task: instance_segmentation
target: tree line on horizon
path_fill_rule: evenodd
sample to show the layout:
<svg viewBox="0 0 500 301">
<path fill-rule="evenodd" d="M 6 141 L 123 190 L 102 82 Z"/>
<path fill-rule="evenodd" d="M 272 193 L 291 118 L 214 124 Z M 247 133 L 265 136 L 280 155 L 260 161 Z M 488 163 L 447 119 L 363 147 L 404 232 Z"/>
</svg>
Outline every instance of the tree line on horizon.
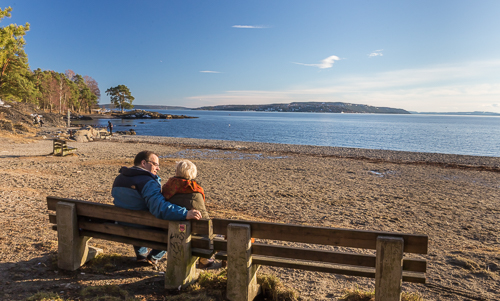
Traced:
<svg viewBox="0 0 500 301">
<path fill-rule="evenodd" d="M 30 23 L 23 25 L 11 24 L 0 28 L 0 99 L 16 102 L 24 102 L 34 104 L 45 111 L 63 113 L 69 110 L 80 113 L 85 112 L 91 113 L 93 108 L 97 108 L 101 94 L 97 81 L 88 75 L 83 76 L 67 69 L 64 74 L 50 70 L 30 69 L 27 55 L 24 50 L 26 42 L 24 37 L 30 28 Z M 132 108 L 133 99 L 128 88 L 123 85 L 107 89 L 106 93 L 111 96 L 111 100 L 114 105 L 123 109 Z M 0 9 L 0 21 L 11 16 L 12 7 Z"/>
</svg>

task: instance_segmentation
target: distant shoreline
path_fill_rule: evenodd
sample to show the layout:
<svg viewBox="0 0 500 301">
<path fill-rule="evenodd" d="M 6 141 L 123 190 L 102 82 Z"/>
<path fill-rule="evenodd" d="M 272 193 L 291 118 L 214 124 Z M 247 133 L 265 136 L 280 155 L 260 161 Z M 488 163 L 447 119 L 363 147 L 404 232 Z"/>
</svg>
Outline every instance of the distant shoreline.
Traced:
<svg viewBox="0 0 500 301">
<path fill-rule="evenodd" d="M 111 140 L 132 143 L 144 143 L 161 144 L 178 147 L 215 149 L 241 151 L 261 152 L 285 154 L 290 154 L 309 155 L 321 157 L 331 157 L 367 160 L 374 162 L 387 162 L 405 164 L 413 164 L 436 165 L 455 168 L 468 168 L 500 172 L 500 157 L 477 156 L 433 153 L 369 149 L 325 146 L 303 145 L 273 143 L 202 139 L 136 135 L 130 136 L 126 135 L 113 137 Z"/>
<path fill-rule="evenodd" d="M 229 111 L 233 112 L 244 111 L 269 112 L 285 112 L 285 111 L 273 110 L 249 109 L 248 108 L 244 110 L 243 109 L 227 108 L 220 108 L 224 106 L 213 106 L 219 109 L 208 109 L 207 107 L 193 108 L 174 106 L 150 105 L 135 105 L 133 109 L 146 110 L 168 110 L 205 111 L 211 111 L 215 110 L 220 111 Z M 500 116 L 500 113 L 480 111 L 464 112 L 425 112 L 409 111 L 405 111 L 405 113 L 397 112 L 399 113 L 388 113 L 391 114 L 401 114 L 430 115 L 445 115 L 468 116 Z M 340 111 L 338 112 L 324 111 L 318 110 L 320 111 L 286 111 L 286 112 L 298 113 L 298 112 L 302 113 L 306 112 L 315 113 L 335 113 L 339 114 L 343 113 L 350 114 L 378 114 L 375 112 L 358 112 Z M 110 104 L 99 105 L 108 109 L 112 106 Z M 243 105 L 239 107 L 253 107 L 250 105 Z M 380 114 L 386 114 L 384 113 L 377 113 Z"/>
</svg>

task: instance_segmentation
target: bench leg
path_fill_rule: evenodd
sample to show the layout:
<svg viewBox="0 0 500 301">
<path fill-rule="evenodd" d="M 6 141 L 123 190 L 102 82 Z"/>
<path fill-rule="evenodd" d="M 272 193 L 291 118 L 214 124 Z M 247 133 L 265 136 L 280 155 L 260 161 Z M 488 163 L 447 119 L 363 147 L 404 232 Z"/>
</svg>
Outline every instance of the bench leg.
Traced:
<svg viewBox="0 0 500 301">
<path fill-rule="evenodd" d="M 402 275 L 403 250 L 404 242 L 403 238 L 395 237 L 380 236 L 377 238 L 376 249 L 376 262 L 375 301 L 400 301 L 401 297 Z"/>
<path fill-rule="evenodd" d="M 257 272 L 260 266 L 252 264 L 251 247 L 251 232 L 250 225 L 238 224 L 231 224 L 228 225 L 227 232 L 227 259 L 228 263 L 227 278 L 227 298 L 232 301 L 246 301 L 253 300 L 260 292 L 260 287 L 257 283 Z"/>
<path fill-rule="evenodd" d="M 197 279 L 196 266 L 197 257 L 191 255 L 191 223 L 188 221 L 170 221 L 169 224 L 168 235 L 169 239 L 168 243 L 167 270 L 165 274 L 165 289 L 175 289 L 184 288 L 193 282 Z"/>
<path fill-rule="evenodd" d="M 58 147 L 54 146 L 53 151 L 53 155 L 58 155 L 62 152 L 62 148 L 60 147 Z"/>
<path fill-rule="evenodd" d="M 76 210 L 76 205 L 69 203 L 59 202 L 56 207 L 57 221 L 58 247 L 58 268 L 66 270 L 75 270 L 82 266 L 86 262 L 94 257 L 98 253 L 94 252 L 89 252 L 88 241 L 91 237 L 80 236 L 79 234 Z"/>
</svg>

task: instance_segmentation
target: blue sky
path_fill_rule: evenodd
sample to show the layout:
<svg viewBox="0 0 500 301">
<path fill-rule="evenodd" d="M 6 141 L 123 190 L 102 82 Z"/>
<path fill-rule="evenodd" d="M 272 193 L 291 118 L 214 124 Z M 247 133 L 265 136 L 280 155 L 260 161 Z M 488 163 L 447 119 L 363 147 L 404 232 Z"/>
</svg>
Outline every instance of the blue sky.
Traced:
<svg viewBox="0 0 500 301">
<path fill-rule="evenodd" d="M 500 112 L 500 1 L 449 1 L 294 1 L 90 1 L 17 0 L 2 1 L 1 8 L 12 6 L 12 18 L 3 19 L 0 25 L 31 23 L 31 29 L 26 36 L 30 68 L 61 72 L 70 69 L 79 74 L 92 76 L 98 83 L 102 94 L 100 104 L 110 103 L 105 89 L 122 84 L 127 85 L 135 98 L 134 104 L 148 104 L 198 107 L 207 105 L 285 103 L 297 101 L 337 101 L 400 108 L 412 111 L 433 111 L 437 112 L 478 111 Z"/>
</svg>

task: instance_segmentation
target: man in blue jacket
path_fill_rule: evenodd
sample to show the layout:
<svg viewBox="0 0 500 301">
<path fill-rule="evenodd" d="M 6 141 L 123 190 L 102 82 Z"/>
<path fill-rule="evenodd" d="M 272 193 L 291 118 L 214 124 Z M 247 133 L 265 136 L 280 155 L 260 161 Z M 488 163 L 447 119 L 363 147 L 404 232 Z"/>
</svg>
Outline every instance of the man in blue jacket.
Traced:
<svg viewBox="0 0 500 301">
<path fill-rule="evenodd" d="M 124 167 L 120 168 L 120 173 L 113 183 L 112 194 L 115 206 L 133 210 L 145 210 L 151 212 L 156 218 L 167 220 L 173 220 L 200 219 L 202 216 L 198 210 L 188 210 L 184 208 L 166 201 L 161 192 L 161 178 L 156 174 L 160 169 L 158 156 L 150 151 L 142 151 L 136 155 L 134 162 L 134 166 L 130 168 Z M 147 247 L 133 246 L 137 257 L 137 261 L 142 262 L 148 262 L 155 265 L 164 255 L 166 251 L 153 249 L 148 253 Z"/>
</svg>

